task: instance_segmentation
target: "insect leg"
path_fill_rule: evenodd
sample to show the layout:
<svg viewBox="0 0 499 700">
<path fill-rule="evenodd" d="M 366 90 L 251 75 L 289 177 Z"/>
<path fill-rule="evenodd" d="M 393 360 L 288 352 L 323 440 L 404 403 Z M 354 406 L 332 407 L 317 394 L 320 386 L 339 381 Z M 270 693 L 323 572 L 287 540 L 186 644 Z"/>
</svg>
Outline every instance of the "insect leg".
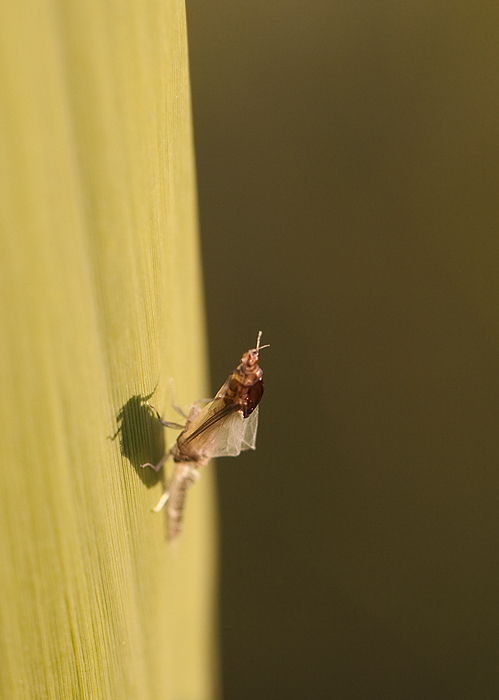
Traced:
<svg viewBox="0 0 499 700">
<path fill-rule="evenodd" d="M 170 378 L 170 383 L 172 395 L 172 406 L 176 412 L 186 419 L 188 419 L 188 417 L 182 408 L 177 404 L 176 399 L 176 393 L 175 386 L 173 378 Z"/>
<path fill-rule="evenodd" d="M 168 500 L 170 496 L 170 493 L 168 489 L 165 489 L 165 490 L 157 505 L 151 510 L 154 512 L 159 512 L 163 507 Z"/>
<path fill-rule="evenodd" d="M 183 417 L 187 419 L 188 417 L 181 407 L 174 401 L 172 401 L 172 405 L 173 409 Z"/>
<path fill-rule="evenodd" d="M 143 468 L 147 467 L 151 467 L 154 471 L 159 472 L 159 471 L 165 462 L 166 462 L 170 455 L 170 451 L 168 451 L 161 459 L 157 464 L 147 463 L 146 463 L 139 465 Z"/>
<path fill-rule="evenodd" d="M 195 468 L 185 464 L 177 467 L 176 471 L 173 475 L 168 486 L 164 491 L 158 503 L 152 510 L 155 512 L 159 512 L 172 496 L 173 505 L 168 509 L 170 519 L 179 523 L 181 519 L 186 495 L 187 488 L 194 483 L 200 478 L 200 472 Z"/>
<path fill-rule="evenodd" d="M 200 399 L 195 402 L 196 406 L 198 404 L 209 403 L 213 401 L 215 399 L 209 398 L 202 398 L 204 399 Z"/>
<path fill-rule="evenodd" d="M 174 429 L 184 430 L 185 426 L 174 422 L 169 422 L 162 419 L 160 414 L 158 410 L 148 402 L 147 402 L 146 406 L 147 405 L 155 412 L 160 423 L 166 427 Z"/>
</svg>

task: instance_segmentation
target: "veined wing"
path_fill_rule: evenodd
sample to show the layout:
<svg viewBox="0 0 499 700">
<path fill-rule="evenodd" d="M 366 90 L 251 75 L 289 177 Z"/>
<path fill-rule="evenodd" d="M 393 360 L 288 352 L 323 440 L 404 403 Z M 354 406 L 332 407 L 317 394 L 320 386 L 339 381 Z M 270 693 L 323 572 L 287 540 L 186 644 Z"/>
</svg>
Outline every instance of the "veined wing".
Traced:
<svg viewBox="0 0 499 700">
<path fill-rule="evenodd" d="M 245 419 L 242 412 L 236 404 L 227 404 L 221 399 L 216 399 L 203 409 L 193 420 L 192 425 L 188 427 L 183 437 L 183 449 L 194 450 L 210 457 L 231 456 L 237 456 L 242 451 L 249 449 L 255 449 L 256 437 L 258 422 L 258 409 L 254 410 L 249 417 Z"/>
<path fill-rule="evenodd" d="M 223 398 L 215 398 L 201 411 L 196 415 L 188 426 L 184 435 L 185 444 L 189 444 L 193 442 L 208 439 L 207 433 L 211 433 L 216 428 L 218 424 L 226 420 L 230 416 L 237 412 L 238 408 L 237 404 L 226 404 Z"/>
<path fill-rule="evenodd" d="M 236 456 L 242 451 L 256 448 L 256 436 L 258 425 L 258 406 L 248 418 L 244 418 L 242 412 L 238 411 L 223 422 L 219 424 L 214 445 L 215 450 L 211 457 Z"/>
<path fill-rule="evenodd" d="M 244 419 L 243 424 L 243 432 L 241 440 L 241 452 L 250 449 L 256 449 L 256 438 L 258 426 L 259 406 L 257 406 L 253 411 L 248 418 Z"/>
</svg>

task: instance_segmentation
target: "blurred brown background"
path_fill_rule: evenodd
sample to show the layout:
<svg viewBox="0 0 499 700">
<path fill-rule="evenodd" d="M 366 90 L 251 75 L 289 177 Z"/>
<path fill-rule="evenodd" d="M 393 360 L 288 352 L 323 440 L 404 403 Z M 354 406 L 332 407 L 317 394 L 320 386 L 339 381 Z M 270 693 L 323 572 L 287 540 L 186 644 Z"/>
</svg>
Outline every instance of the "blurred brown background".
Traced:
<svg viewBox="0 0 499 700">
<path fill-rule="evenodd" d="M 221 632 L 224 700 L 330 698 L 353 700 L 380 698 L 443 700 L 499 698 L 499 6 L 497 2 L 280 0 L 187 1 L 201 223 L 213 383 L 216 390 L 262 328 L 264 341 L 273 345 L 260 356 L 266 379 L 257 452 L 218 462 L 221 532 Z"/>
</svg>

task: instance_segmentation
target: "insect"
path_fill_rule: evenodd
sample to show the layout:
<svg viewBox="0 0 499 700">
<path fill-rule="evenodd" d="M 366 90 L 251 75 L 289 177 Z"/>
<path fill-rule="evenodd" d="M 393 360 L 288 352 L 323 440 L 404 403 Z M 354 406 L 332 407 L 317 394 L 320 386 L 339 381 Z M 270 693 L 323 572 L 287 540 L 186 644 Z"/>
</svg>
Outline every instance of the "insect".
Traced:
<svg viewBox="0 0 499 700">
<path fill-rule="evenodd" d="M 173 446 L 156 465 L 149 463 L 143 465 L 158 471 L 171 455 L 175 464 L 174 472 L 159 502 L 153 510 L 158 513 L 168 502 L 168 537 L 171 541 L 181 532 L 184 508 L 188 488 L 200 478 L 199 468 L 206 466 L 212 458 L 226 456 L 238 456 L 242 450 L 255 449 L 258 423 L 258 406 L 264 391 L 262 376 L 263 372 L 258 363 L 260 350 L 269 345 L 260 346 L 261 330 L 257 338 L 256 347 L 243 354 L 240 363 L 230 375 L 213 400 L 209 400 L 204 408 L 200 408 L 199 401 L 191 405 L 185 426 L 164 421 L 157 410 L 148 403 L 163 426 L 182 430 Z"/>
</svg>

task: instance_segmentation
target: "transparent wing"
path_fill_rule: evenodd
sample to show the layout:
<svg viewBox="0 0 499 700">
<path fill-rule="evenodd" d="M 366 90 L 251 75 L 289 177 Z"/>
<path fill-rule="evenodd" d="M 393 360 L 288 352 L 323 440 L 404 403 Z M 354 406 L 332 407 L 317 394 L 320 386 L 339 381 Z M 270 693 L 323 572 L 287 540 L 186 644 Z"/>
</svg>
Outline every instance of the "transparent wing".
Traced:
<svg viewBox="0 0 499 700">
<path fill-rule="evenodd" d="M 250 416 L 243 421 L 243 432 L 241 444 L 241 451 L 252 449 L 256 449 L 256 438 L 258 426 L 258 421 L 259 407 L 257 406 L 250 415 Z"/>
<path fill-rule="evenodd" d="M 210 441 L 215 433 L 219 430 L 220 425 L 230 418 L 234 416 L 237 411 L 237 406 L 233 404 L 226 405 L 223 398 L 216 398 L 203 409 L 191 411 L 187 428 L 184 436 L 186 444 L 198 444 L 205 441 Z"/>
<path fill-rule="evenodd" d="M 238 456 L 242 450 L 255 449 L 256 443 L 256 436 L 258 424 L 258 406 L 248 418 L 244 419 L 242 413 L 238 411 L 219 424 L 216 433 L 216 437 L 213 445 L 214 449 L 211 457 L 234 456 Z"/>
<path fill-rule="evenodd" d="M 234 404 L 226 405 L 223 398 L 216 398 L 201 411 L 193 415 L 185 432 L 179 438 L 177 445 L 183 455 L 197 455 L 197 460 L 223 456 L 238 456 L 242 450 L 255 449 L 258 420 L 258 408 L 253 411 L 248 418 L 244 418 L 241 410 Z"/>
</svg>

